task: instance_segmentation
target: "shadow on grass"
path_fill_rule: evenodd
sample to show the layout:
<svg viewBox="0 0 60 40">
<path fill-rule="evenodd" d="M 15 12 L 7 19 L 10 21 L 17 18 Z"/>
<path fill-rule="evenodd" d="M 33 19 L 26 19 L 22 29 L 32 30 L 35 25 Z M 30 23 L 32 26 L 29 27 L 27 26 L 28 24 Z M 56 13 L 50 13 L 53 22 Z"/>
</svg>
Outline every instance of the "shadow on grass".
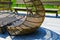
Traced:
<svg viewBox="0 0 60 40">
<path fill-rule="evenodd" d="M 53 18 L 60 18 L 60 16 L 55 17 L 57 16 L 50 16 L 46 15 L 46 17 Z"/>
<path fill-rule="evenodd" d="M 28 35 L 20 36 L 16 36 L 11 40 L 19 40 L 17 39 L 22 40 L 48 40 L 52 39 L 53 40 L 60 39 L 60 37 L 59 39 L 60 35 L 52 31 L 41 27 L 42 28 L 39 28 L 35 33 Z"/>
<path fill-rule="evenodd" d="M 13 40 L 59 40 L 60 39 L 60 35 L 48 29 L 41 27 L 37 30 L 37 31 L 31 34 L 27 35 L 15 36 L 14 36 L 9 37 Z M 6 39 L 9 35 L 5 33 L 6 34 L 0 34 L 0 40 L 1 38 Z M 8 38 L 8 40 L 9 40 L 9 39 Z"/>
</svg>

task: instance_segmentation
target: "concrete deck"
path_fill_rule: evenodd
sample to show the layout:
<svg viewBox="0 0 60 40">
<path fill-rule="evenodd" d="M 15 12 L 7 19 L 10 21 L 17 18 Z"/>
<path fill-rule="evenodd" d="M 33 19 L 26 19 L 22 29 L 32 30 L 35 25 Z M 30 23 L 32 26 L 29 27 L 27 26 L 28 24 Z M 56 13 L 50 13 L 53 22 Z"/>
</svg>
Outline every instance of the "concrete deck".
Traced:
<svg viewBox="0 0 60 40">
<path fill-rule="evenodd" d="M 52 18 L 46 17 L 42 25 L 42 27 L 49 29 L 59 34 L 60 34 L 60 18 Z"/>
</svg>

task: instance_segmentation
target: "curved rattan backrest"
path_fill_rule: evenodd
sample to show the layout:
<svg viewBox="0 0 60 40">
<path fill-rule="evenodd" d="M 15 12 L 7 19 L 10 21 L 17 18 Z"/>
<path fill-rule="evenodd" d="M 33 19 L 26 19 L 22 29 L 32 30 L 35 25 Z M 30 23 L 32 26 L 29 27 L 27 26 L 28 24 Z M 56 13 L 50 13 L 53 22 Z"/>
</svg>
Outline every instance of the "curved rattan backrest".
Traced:
<svg viewBox="0 0 60 40">
<path fill-rule="evenodd" d="M 27 17 L 26 18 L 24 17 L 23 19 L 19 19 L 22 20 L 20 22 L 24 20 L 25 21 L 24 22 L 17 26 L 9 26 L 11 25 L 7 26 L 7 29 L 11 36 L 12 35 L 16 35 L 21 34 L 19 35 L 23 34 L 27 34 L 33 32 L 38 28 L 40 27 L 45 17 L 45 11 L 43 6 L 40 0 L 23 0 L 24 4 L 25 2 L 26 7 L 27 11 L 26 9 L 27 13 Z M 28 9 L 32 8 L 31 9 L 31 10 Z M 30 10 L 30 14 L 29 12 Z M 24 8 L 24 10 L 25 10 L 25 9 Z M 24 18 L 25 18 L 26 19 L 24 19 Z"/>
</svg>

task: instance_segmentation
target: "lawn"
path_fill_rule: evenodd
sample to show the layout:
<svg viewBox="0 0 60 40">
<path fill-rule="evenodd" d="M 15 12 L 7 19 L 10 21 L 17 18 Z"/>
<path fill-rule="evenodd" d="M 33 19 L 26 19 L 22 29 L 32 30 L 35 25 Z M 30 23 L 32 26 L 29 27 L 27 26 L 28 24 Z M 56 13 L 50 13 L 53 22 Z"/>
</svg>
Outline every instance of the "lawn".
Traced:
<svg viewBox="0 0 60 40">
<path fill-rule="evenodd" d="M 58 13 L 60 14 L 60 5 L 59 7 L 52 5 L 44 5 L 44 8 L 48 8 L 55 9 L 59 9 Z M 16 0 L 11 0 L 12 2 L 12 10 L 13 8 L 13 7 L 17 7 L 16 2 Z M 18 7 L 25 7 L 25 4 L 18 4 Z M 0 6 L 1 6 L 1 5 L 0 4 Z"/>
<path fill-rule="evenodd" d="M 59 7 L 52 5 L 44 5 L 44 8 L 48 8 L 55 9 L 59 9 L 58 13 L 60 14 L 60 7 Z M 19 4 L 18 7 L 25 7 L 25 5 L 23 4 Z M 17 7 L 17 5 L 16 4 L 12 4 L 12 7 Z"/>
</svg>

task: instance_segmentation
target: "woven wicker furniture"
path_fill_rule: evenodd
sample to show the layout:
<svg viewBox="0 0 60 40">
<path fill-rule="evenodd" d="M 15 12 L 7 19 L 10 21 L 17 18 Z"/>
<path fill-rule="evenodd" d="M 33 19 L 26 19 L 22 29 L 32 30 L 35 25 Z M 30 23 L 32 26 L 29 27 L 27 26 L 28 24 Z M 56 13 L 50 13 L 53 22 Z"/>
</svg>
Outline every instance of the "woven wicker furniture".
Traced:
<svg viewBox="0 0 60 40">
<path fill-rule="evenodd" d="M 17 14 L 15 16 L 18 19 L 16 21 L 13 21 L 13 22 L 12 21 L 10 25 L 6 25 L 6 29 L 10 35 L 23 35 L 23 34 L 29 34 L 33 32 L 36 31 L 37 28 L 39 28 L 41 25 L 45 17 L 45 10 L 44 10 L 43 6 L 40 0 L 23 0 L 24 4 L 26 5 L 26 8 L 27 9 L 26 12 L 27 12 L 25 15 L 22 15 L 21 14 L 18 16 Z M 28 10 L 29 10 L 29 8 L 31 8 L 30 12 L 31 11 L 30 14 Z M 28 5 L 29 4 L 29 5 Z M 20 10 L 21 11 L 21 10 Z M 22 11 L 23 11 L 23 10 Z M 15 13 L 16 13 L 16 12 Z"/>
</svg>

